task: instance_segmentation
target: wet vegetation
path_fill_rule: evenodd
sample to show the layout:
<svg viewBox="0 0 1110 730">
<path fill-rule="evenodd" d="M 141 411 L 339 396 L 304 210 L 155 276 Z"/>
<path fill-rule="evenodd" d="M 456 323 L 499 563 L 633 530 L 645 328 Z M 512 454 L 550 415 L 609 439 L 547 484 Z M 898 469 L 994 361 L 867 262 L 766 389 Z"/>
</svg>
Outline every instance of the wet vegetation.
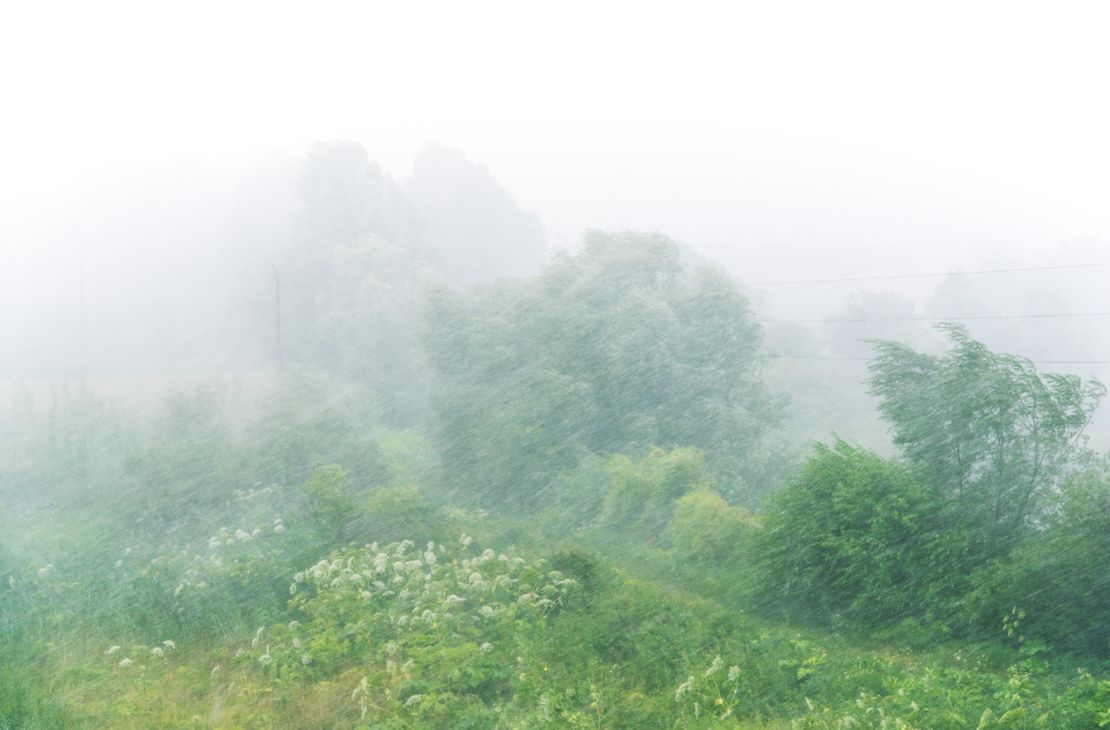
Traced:
<svg viewBox="0 0 1110 730">
<path fill-rule="evenodd" d="M 397 184 L 356 144 L 316 146 L 305 163 L 291 245 L 281 254 L 280 324 L 273 332 L 269 296 L 249 312 L 274 362 L 261 378 L 224 378 L 165 394 L 155 409 L 122 408 L 82 380 L 57 385 L 47 394 L 19 385 L 0 422 L 0 728 L 136 727 L 615 728 L 1093 728 L 1110 726 L 1110 461 L 1083 437 L 1105 391 L 1098 381 L 1038 370 L 1027 358 L 993 351 L 959 325 L 940 325 L 936 347 L 871 339 L 866 380 L 842 382 L 831 361 L 801 377 L 775 358 L 743 284 L 660 233 L 594 231 L 576 248 L 543 261 L 543 229 L 484 171 L 450 150 L 428 151 L 408 187 Z M 847 387 L 873 397 L 895 448 L 880 453 L 831 435 L 815 445 L 799 437 L 791 402 L 843 399 Z"/>
</svg>

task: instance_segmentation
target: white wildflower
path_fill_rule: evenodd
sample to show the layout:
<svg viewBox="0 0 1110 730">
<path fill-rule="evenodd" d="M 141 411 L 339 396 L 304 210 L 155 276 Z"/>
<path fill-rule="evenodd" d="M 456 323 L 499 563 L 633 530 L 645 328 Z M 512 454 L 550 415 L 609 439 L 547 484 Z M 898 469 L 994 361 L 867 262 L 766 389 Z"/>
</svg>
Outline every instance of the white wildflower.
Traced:
<svg viewBox="0 0 1110 730">
<path fill-rule="evenodd" d="M 728 680 L 731 682 L 735 682 L 739 678 L 740 672 L 740 668 L 734 665 L 729 667 L 728 672 Z"/>
<path fill-rule="evenodd" d="M 164 647 L 170 650 L 176 650 L 176 643 L 172 640 L 165 640 L 162 642 Z"/>
<path fill-rule="evenodd" d="M 473 538 L 469 536 L 464 533 L 460 537 L 460 543 L 465 547 L 469 547 L 473 542 Z"/>
<path fill-rule="evenodd" d="M 121 648 L 119 645 L 112 645 L 107 649 L 105 653 L 107 656 L 111 656 L 117 653 Z"/>
<path fill-rule="evenodd" d="M 422 694 L 413 694 L 405 701 L 404 706 L 409 707 L 419 702 L 422 698 Z"/>
<path fill-rule="evenodd" d="M 307 654 L 302 654 L 300 661 L 301 661 L 302 665 L 306 666 L 310 665 L 312 661 L 311 657 Z"/>
<path fill-rule="evenodd" d="M 296 620 L 293 620 L 288 623 L 288 628 L 291 630 L 295 630 L 301 626 L 300 622 Z"/>
<path fill-rule="evenodd" d="M 124 658 L 117 664 L 121 668 L 126 668 L 131 666 L 133 662 L 130 658 Z"/>
<path fill-rule="evenodd" d="M 680 701 L 683 696 L 692 690 L 692 687 L 694 682 L 694 678 L 692 675 L 688 677 L 687 681 L 679 685 L 676 691 L 675 698 L 676 702 Z"/>
<path fill-rule="evenodd" d="M 283 534 L 286 529 L 284 525 L 279 523 L 274 526 L 274 532 L 277 534 Z"/>
<path fill-rule="evenodd" d="M 115 563 L 115 567 L 118 568 L 122 568 L 123 566 L 123 561 L 118 559 Z"/>
<path fill-rule="evenodd" d="M 218 664 L 213 667 L 210 673 L 210 677 L 215 678 L 220 674 L 221 666 Z"/>
<path fill-rule="evenodd" d="M 495 612 L 495 611 L 492 607 L 487 605 L 483 605 L 479 610 L 479 614 L 485 618 L 492 618 Z"/>
<path fill-rule="evenodd" d="M 259 663 L 264 666 L 268 665 L 272 662 L 273 658 L 270 652 L 270 648 L 271 647 L 267 646 L 266 652 L 258 658 Z"/>
<path fill-rule="evenodd" d="M 261 528 L 256 527 L 251 533 L 251 538 L 255 538 L 259 537 L 262 533 L 262 532 Z"/>
<path fill-rule="evenodd" d="M 241 542 L 245 542 L 251 540 L 251 535 L 244 530 L 240 528 L 235 531 L 235 538 Z"/>
<path fill-rule="evenodd" d="M 436 564 L 437 558 L 434 552 L 430 549 L 425 552 L 423 558 L 426 565 L 433 566 Z"/>
<path fill-rule="evenodd" d="M 705 674 L 706 678 L 710 677 L 716 673 L 722 668 L 723 664 L 720 656 L 715 656 L 715 657 L 710 666 L 706 671 Z"/>
<path fill-rule="evenodd" d="M 297 649 L 301 648 L 302 644 L 301 640 L 299 638 L 295 637 L 294 637 L 292 641 L 292 646 Z"/>
<path fill-rule="evenodd" d="M 493 646 L 490 642 L 484 642 L 479 647 L 480 651 L 484 653 L 488 653 L 492 650 Z"/>
<path fill-rule="evenodd" d="M 162 647 L 156 646 L 150 649 L 150 653 L 152 657 L 164 657 L 164 650 Z"/>
<path fill-rule="evenodd" d="M 44 567 L 37 570 L 37 575 L 40 577 L 45 577 L 54 570 L 54 566 L 51 564 L 49 564 Z"/>
</svg>

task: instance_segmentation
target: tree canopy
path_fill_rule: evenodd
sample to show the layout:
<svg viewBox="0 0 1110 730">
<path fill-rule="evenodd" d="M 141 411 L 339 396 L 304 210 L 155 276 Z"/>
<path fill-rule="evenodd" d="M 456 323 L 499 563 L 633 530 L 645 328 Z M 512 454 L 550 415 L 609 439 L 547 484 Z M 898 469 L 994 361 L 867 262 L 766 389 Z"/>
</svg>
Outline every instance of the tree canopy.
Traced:
<svg viewBox="0 0 1110 730">
<path fill-rule="evenodd" d="M 445 384 L 439 398 L 439 438 L 449 470 L 492 494 L 527 499 L 558 471 L 574 465 L 583 453 L 692 446 L 721 455 L 709 466 L 735 491 L 743 475 L 734 458 L 751 451 L 764 429 L 777 422 L 781 404 L 765 389 L 761 378 L 760 331 L 745 295 L 718 269 L 687 260 L 677 243 L 657 234 L 592 232 L 579 253 L 557 257 L 536 281 L 487 288 L 468 296 L 444 290 L 432 297 L 428 332 L 430 357 Z"/>
<path fill-rule="evenodd" d="M 870 388 L 880 399 L 879 411 L 890 426 L 894 442 L 916 468 L 922 481 L 938 492 L 964 517 L 972 519 L 1004 549 L 1006 540 L 1041 515 L 1044 495 L 1060 483 L 1081 444 L 1083 432 L 1106 389 L 1100 382 L 1071 375 L 1039 373 L 1031 361 L 1017 356 L 995 353 L 971 337 L 961 325 L 943 324 L 938 327 L 950 340 L 951 348 L 942 356 L 924 355 L 896 342 L 875 341 L 876 357 L 871 365 Z"/>
</svg>

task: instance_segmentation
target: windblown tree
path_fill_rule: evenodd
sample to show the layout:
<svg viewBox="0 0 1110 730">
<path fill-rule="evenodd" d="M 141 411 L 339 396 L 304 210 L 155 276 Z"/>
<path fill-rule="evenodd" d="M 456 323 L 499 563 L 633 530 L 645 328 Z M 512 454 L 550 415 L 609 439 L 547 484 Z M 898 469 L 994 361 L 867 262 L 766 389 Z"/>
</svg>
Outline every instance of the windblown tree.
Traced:
<svg viewBox="0 0 1110 730">
<path fill-rule="evenodd" d="M 952 344 L 948 352 L 939 357 L 921 354 L 897 342 L 875 341 L 877 356 L 871 365 L 870 388 L 881 400 L 879 410 L 891 428 L 894 442 L 916 468 L 919 477 L 949 503 L 953 517 L 974 522 L 990 545 L 988 552 L 1006 552 L 1019 532 L 1042 517 L 1045 495 L 1059 486 L 1082 443 L 1084 430 L 1106 389 L 1100 382 L 1062 374 L 1040 373 L 1028 359 L 992 352 L 957 324 L 939 325 Z"/>
</svg>

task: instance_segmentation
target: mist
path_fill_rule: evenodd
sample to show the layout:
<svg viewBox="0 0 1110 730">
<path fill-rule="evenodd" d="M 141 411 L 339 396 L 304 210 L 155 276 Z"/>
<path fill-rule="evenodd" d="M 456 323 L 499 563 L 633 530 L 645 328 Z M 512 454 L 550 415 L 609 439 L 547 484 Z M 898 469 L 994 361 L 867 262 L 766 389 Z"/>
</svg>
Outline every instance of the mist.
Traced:
<svg viewBox="0 0 1110 730">
<path fill-rule="evenodd" d="M 1110 372 L 1109 103 L 1100 91 L 1107 58 L 1100 7 L 817 5 L 649 7 L 322 3 L 310 9 L 252 3 L 165 8 L 136 3 L 8 8 L 0 40 L 0 482 L 0 727 L 1101 727 L 1110 716 L 1109 421 L 1102 401 Z"/>
</svg>

